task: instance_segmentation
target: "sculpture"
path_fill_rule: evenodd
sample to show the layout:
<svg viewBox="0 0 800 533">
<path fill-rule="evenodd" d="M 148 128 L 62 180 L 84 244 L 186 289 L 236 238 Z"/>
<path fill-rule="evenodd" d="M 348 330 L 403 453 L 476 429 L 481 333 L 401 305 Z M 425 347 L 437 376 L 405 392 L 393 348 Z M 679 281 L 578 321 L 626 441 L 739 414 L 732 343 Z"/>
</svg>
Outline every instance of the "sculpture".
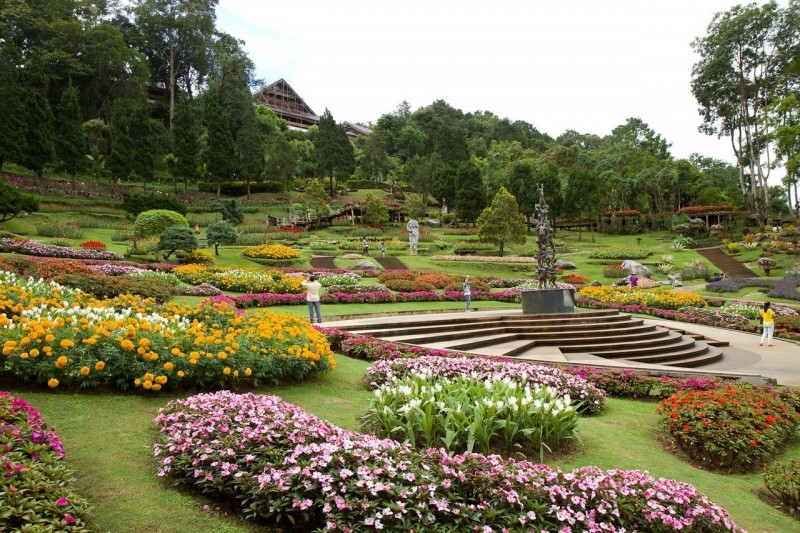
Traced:
<svg viewBox="0 0 800 533">
<path fill-rule="evenodd" d="M 406 228 L 409 234 L 410 255 L 417 255 L 417 245 L 419 237 L 419 223 L 414 219 L 410 219 L 407 224 Z"/>
<path fill-rule="evenodd" d="M 538 285 L 540 289 L 547 288 L 555 288 L 556 284 L 555 280 L 557 272 L 555 247 L 553 240 L 554 232 L 550 224 L 548 217 L 549 207 L 545 202 L 543 184 L 539 184 L 539 202 L 535 205 L 536 209 L 538 222 L 537 228 L 538 240 L 538 252 L 536 257 L 537 261 Z"/>
</svg>

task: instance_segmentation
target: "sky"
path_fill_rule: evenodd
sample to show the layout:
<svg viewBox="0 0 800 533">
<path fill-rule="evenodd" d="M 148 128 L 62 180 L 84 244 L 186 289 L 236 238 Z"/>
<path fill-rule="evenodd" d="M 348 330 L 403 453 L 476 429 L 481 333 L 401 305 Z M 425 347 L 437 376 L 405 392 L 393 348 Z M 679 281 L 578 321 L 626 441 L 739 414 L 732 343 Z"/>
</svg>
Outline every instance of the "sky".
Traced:
<svg viewBox="0 0 800 533">
<path fill-rule="evenodd" d="M 381 115 L 395 111 L 400 103 L 407 100 L 412 111 L 441 99 L 464 112 L 489 111 L 501 117 L 528 122 L 540 131 L 555 137 L 568 130 L 605 136 L 632 116 L 640 118 L 670 143 L 672 156 L 685 159 L 695 152 L 734 164 L 730 141 L 698 133 L 701 118 L 690 86 L 692 65 L 699 59 L 690 46 L 695 38 L 705 36 L 714 14 L 743 3 L 724 0 L 676 0 L 655 2 L 639 0 L 476 0 L 294 0 L 287 2 L 252 0 L 221 0 L 217 9 L 217 28 L 245 41 L 245 49 L 256 66 L 256 75 L 269 84 L 283 77 L 319 116 L 328 108 L 337 122 L 374 123 Z"/>
</svg>

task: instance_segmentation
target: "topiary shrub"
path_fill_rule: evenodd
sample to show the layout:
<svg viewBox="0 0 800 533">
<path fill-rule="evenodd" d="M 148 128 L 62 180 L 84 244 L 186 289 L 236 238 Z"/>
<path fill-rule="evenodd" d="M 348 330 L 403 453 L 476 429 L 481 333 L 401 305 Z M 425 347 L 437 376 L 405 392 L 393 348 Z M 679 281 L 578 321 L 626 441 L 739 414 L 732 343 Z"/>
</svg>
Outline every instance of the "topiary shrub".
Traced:
<svg viewBox="0 0 800 533">
<path fill-rule="evenodd" d="M 209 225 L 206 231 L 207 243 L 214 246 L 215 255 L 219 255 L 218 248 L 221 245 L 231 245 L 236 244 L 238 235 L 233 226 L 227 222 L 222 221 Z"/>
<path fill-rule="evenodd" d="M 156 251 L 167 251 L 163 258 L 168 259 L 171 254 L 179 250 L 190 253 L 197 249 L 198 245 L 197 238 L 193 231 L 187 227 L 173 226 L 166 229 L 160 236 L 159 242 L 156 247 Z"/>
<path fill-rule="evenodd" d="M 98 298 L 112 298 L 122 294 L 134 294 L 146 298 L 151 298 L 160 303 L 170 300 L 175 295 L 175 289 L 166 281 L 159 279 L 150 279 L 139 276 L 107 276 L 100 274 L 89 275 L 85 274 L 66 274 L 55 277 L 55 281 L 63 285 L 80 289 Z"/>
<path fill-rule="evenodd" d="M 168 228 L 174 226 L 189 228 L 188 222 L 184 216 L 177 212 L 166 210 L 149 210 L 139 214 L 134 224 L 134 235 L 138 238 L 143 238 L 160 235 Z"/>
</svg>

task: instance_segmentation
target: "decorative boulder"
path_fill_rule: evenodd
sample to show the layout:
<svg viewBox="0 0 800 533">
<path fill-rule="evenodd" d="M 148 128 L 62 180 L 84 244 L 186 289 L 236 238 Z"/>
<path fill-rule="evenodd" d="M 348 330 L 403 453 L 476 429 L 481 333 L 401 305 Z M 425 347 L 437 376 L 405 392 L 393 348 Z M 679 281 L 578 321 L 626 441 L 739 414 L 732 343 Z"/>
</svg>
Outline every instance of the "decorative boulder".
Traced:
<svg viewBox="0 0 800 533">
<path fill-rule="evenodd" d="M 352 266 L 350 270 L 363 270 L 367 271 L 378 270 L 379 266 L 370 261 L 366 260 L 365 261 L 361 261 Z"/>
<path fill-rule="evenodd" d="M 652 276 L 651 272 L 649 268 L 635 261 L 629 260 L 624 260 L 621 265 L 622 269 L 632 273 L 635 273 L 637 276 L 649 278 Z"/>
<path fill-rule="evenodd" d="M 565 270 L 571 269 L 575 269 L 577 267 L 574 263 L 567 261 L 559 259 L 556 262 L 556 267 Z"/>
</svg>

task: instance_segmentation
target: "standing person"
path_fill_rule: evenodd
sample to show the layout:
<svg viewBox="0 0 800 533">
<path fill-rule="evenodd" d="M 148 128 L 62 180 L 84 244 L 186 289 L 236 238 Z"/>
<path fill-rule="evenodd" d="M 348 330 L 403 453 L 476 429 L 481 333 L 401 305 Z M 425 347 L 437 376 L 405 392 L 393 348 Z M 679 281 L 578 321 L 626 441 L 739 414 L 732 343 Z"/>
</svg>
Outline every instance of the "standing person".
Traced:
<svg viewBox="0 0 800 533">
<path fill-rule="evenodd" d="M 368 255 L 369 249 L 369 244 L 366 238 L 367 237 L 365 237 L 362 242 L 362 254 L 364 255 Z"/>
<path fill-rule="evenodd" d="M 386 242 L 384 241 L 382 241 L 380 249 L 381 249 L 382 257 L 385 257 L 386 249 Z"/>
<path fill-rule="evenodd" d="M 773 346 L 772 341 L 774 329 L 774 312 L 771 308 L 771 303 L 767 301 L 763 305 L 763 310 L 759 310 L 763 330 L 759 346 L 763 346 L 766 339 L 768 346 Z"/>
<path fill-rule="evenodd" d="M 194 234 L 197 236 L 199 236 L 200 232 L 199 224 L 196 224 L 194 228 Z"/>
<path fill-rule="evenodd" d="M 634 271 L 629 277 L 629 283 L 631 287 L 637 287 L 638 283 L 638 278 Z"/>
<path fill-rule="evenodd" d="M 314 316 L 316 312 L 317 323 L 321 323 L 320 294 L 321 284 L 317 281 L 317 277 L 314 275 L 310 275 L 307 280 L 302 281 L 301 284 L 306 290 L 306 298 L 308 306 L 310 321 L 314 325 Z"/>
<path fill-rule="evenodd" d="M 466 276 L 462 287 L 465 299 L 465 312 L 470 312 L 471 295 L 471 291 L 469 281 L 469 276 Z"/>
</svg>

